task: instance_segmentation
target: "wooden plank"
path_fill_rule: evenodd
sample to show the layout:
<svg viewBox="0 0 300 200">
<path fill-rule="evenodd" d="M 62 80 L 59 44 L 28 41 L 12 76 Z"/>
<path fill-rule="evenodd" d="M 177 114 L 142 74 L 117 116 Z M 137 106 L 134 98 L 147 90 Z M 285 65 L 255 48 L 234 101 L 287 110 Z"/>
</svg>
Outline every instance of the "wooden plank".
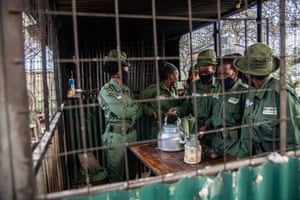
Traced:
<svg viewBox="0 0 300 200">
<path fill-rule="evenodd" d="M 198 164 L 186 164 L 184 161 L 184 151 L 170 152 L 166 152 L 162 151 L 157 148 L 157 142 L 148 143 L 131 146 L 129 148 L 138 159 L 156 175 L 162 175 L 170 173 L 174 173 L 182 171 L 196 170 L 205 168 L 205 167 L 224 163 L 223 157 L 216 159 L 206 158 L 202 156 L 202 161 Z M 238 160 L 230 155 L 226 156 L 227 162 L 229 161 Z M 202 152 L 209 148 L 202 144 Z"/>
</svg>

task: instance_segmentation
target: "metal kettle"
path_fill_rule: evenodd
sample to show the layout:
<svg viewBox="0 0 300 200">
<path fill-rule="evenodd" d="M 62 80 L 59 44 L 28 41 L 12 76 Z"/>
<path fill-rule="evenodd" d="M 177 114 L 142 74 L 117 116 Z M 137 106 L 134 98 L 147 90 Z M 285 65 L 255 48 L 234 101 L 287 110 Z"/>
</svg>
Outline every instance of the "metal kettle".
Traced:
<svg viewBox="0 0 300 200">
<path fill-rule="evenodd" d="M 176 124 L 167 124 L 167 121 L 168 117 L 166 116 L 164 120 L 164 124 L 161 130 L 158 134 L 157 138 L 158 148 L 163 151 L 179 151 L 184 149 L 184 145 L 186 141 L 186 135 L 183 130 L 181 126 L 181 121 L 179 117 L 177 115 L 177 120 Z"/>
</svg>

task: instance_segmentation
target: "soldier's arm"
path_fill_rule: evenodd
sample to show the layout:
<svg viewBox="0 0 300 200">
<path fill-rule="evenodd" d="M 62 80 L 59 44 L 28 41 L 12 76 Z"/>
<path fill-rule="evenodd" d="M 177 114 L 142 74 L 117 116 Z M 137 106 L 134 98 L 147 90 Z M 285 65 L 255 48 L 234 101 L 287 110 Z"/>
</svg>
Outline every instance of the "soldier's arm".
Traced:
<svg viewBox="0 0 300 200">
<path fill-rule="evenodd" d="M 152 101 L 147 101 L 142 104 L 142 108 L 144 112 L 147 116 L 152 116 L 153 113 L 158 111 L 154 108 L 153 103 L 157 103 Z M 139 99 L 147 100 L 151 99 L 156 98 L 156 93 L 151 90 L 149 88 L 141 92 L 140 96 L 139 94 Z"/>
<path fill-rule="evenodd" d="M 180 117 L 183 117 L 189 115 L 191 112 L 191 99 L 186 99 L 181 106 L 176 107 L 172 108 L 175 112 L 176 110 L 176 114 Z"/>
</svg>

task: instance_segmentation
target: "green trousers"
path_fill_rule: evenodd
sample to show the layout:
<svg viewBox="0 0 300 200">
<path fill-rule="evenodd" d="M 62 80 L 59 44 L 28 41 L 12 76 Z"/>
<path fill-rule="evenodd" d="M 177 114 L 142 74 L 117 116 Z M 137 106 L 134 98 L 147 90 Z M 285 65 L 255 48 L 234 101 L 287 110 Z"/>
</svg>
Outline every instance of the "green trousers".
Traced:
<svg viewBox="0 0 300 200">
<path fill-rule="evenodd" d="M 104 156 L 106 169 L 108 173 L 108 180 L 111 182 L 120 182 L 126 180 L 125 167 L 125 157 L 127 153 L 128 163 L 129 179 L 134 179 L 136 175 L 137 169 L 137 164 L 135 156 L 130 152 L 125 145 L 126 143 L 135 142 L 137 138 L 136 130 L 133 130 L 126 134 L 115 133 L 107 131 L 102 137 L 103 145 L 110 147 L 104 150 Z"/>
</svg>

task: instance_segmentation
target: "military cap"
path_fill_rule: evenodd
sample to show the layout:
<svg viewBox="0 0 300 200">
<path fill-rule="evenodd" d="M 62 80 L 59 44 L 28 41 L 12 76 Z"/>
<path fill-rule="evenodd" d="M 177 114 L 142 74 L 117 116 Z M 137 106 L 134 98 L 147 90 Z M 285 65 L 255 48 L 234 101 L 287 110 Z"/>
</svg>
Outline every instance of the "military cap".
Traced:
<svg viewBox="0 0 300 200">
<path fill-rule="evenodd" d="M 243 73 L 245 73 L 258 76 L 263 76 L 268 75 L 278 69 L 280 65 L 280 60 L 277 56 L 273 55 L 273 52 L 271 48 L 266 45 L 262 43 L 256 43 L 256 44 L 249 46 L 247 50 L 246 51 L 245 56 L 235 59 L 233 63 L 233 66 Z"/>
<path fill-rule="evenodd" d="M 108 55 L 104 57 L 104 60 L 105 62 L 110 61 L 114 61 L 118 62 L 118 53 L 117 49 L 114 49 L 110 51 Z M 126 66 L 130 67 L 130 63 L 127 60 L 127 54 L 123 51 L 121 51 L 120 54 L 120 61 L 122 66 Z"/>
<path fill-rule="evenodd" d="M 199 53 L 198 55 L 197 64 L 196 62 L 195 67 L 207 66 L 211 66 L 211 65 L 213 66 L 217 64 L 216 54 L 214 50 L 210 49 L 206 49 L 208 50 L 205 50 Z"/>
<path fill-rule="evenodd" d="M 240 53 L 234 53 L 225 55 L 221 58 L 217 59 L 218 61 L 217 60 L 218 64 L 224 63 L 222 64 L 232 64 L 235 59 L 238 58 L 242 56 Z"/>
</svg>

